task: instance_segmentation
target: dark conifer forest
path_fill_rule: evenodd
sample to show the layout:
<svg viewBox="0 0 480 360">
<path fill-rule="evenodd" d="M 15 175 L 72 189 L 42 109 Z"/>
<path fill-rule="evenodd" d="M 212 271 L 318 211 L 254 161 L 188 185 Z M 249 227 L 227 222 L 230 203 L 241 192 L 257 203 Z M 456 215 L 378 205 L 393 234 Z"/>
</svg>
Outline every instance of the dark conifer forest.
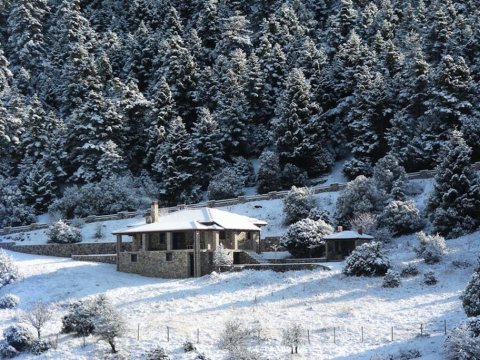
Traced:
<svg viewBox="0 0 480 360">
<path fill-rule="evenodd" d="M 393 154 L 408 172 L 433 168 L 440 163 L 453 130 L 458 130 L 471 151 L 471 161 L 480 160 L 480 11 L 476 1 L 428 0 L 73 0 L 2 0 L 0 7 L 0 227 L 32 222 L 32 215 L 60 209 L 68 216 L 84 214 L 65 211 L 78 193 L 87 193 L 105 202 L 85 213 L 103 213 L 142 206 L 140 198 L 158 197 L 163 204 L 193 203 L 210 193 L 211 198 L 234 195 L 236 189 L 254 185 L 262 192 L 297 186 L 329 172 L 335 161 L 346 160 L 343 171 L 350 180 L 361 174 L 370 176 L 378 159 Z M 110 209 L 108 195 L 126 200 L 122 207 Z M 258 180 L 252 174 L 252 159 L 261 159 Z"/>
</svg>

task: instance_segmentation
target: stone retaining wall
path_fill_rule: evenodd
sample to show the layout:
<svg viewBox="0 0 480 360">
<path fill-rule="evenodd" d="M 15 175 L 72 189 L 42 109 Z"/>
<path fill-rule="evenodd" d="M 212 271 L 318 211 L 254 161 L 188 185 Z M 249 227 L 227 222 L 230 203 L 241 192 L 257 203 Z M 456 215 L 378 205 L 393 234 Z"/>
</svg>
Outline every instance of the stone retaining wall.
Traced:
<svg viewBox="0 0 480 360">
<path fill-rule="evenodd" d="M 84 255 L 107 254 L 112 254 L 116 253 L 116 243 L 113 242 L 109 243 L 86 243 L 64 244 L 53 244 L 31 245 L 16 245 L 8 247 L 9 250 L 24 253 L 49 256 L 66 257 L 72 257 L 72 255 Z M 122 247 L 124 251 L 131 251 L 131 243 L 122 243 Z"/>
<path fill-rule="evenodd" d="M 72 255 L 72 260 L 83 261 L 94 262 L 112 264 L 116 264 L 116 254 L 99 254 L 95 255 Z"/>
<path fill-rule="evenodd" d="M 259 264 L 237 265 L 233 266 L 232 269 L 233 271 L 252 270 L 271 270 L 277 272 L 295 271 L 304 270 L 316 270 L 314 269 L 330 270 L 329 268 L 323 265 L 318 264 L 314 263 L 298 263 L 294 264 Z"/>
</svg>

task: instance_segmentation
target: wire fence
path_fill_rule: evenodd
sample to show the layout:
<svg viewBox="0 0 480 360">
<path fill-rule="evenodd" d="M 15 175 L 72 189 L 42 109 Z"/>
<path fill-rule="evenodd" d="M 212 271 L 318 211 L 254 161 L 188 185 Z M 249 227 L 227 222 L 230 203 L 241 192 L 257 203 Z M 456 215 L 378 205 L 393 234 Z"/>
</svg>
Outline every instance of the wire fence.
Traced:
<svg viewBox="0 0 480 360">
<path fill-rule="evenodd" d="M 220 200 L 214 200 L 193 204 L 181 204 L 171 207 L 165 207 L 158 210 L 163 213 L 169 213 L 185 209 L 193 209 L 205 207 L 224 207 L 249 202 L 265 200 L 282 199 L 288 194 L 289 190 L 273 191 L 266 194 L 243 196 L 239 196 L 235 198 Z M 81 219 L 87 223 L 123 219 L 144 215 L 149 209 L 130 212 L 125 211 L 114 214 L 106 215 L 91 215 Z M 14 227 L 6 227 L 0 230 L 0 235 L 5 235 L 13 233 L 24 232 L 48 228 L 49 224 L 41 223 L 33 223 L 29 225 Z M 315 194 L 340 191 L 346 187 L 346 183 L 334 183 L 327 185 L 320 185 L 308 188 Z M 420 170 L 422 171 L 407 174 L 408 180 L 425 179 L 435 176 L 435 170 Z M 476 170 L 480 170 L 480 162 L 477 162 L 472 165 Z M 67 220 L 66 223 L 71 223 L 73 220 Z"/>
</svg>

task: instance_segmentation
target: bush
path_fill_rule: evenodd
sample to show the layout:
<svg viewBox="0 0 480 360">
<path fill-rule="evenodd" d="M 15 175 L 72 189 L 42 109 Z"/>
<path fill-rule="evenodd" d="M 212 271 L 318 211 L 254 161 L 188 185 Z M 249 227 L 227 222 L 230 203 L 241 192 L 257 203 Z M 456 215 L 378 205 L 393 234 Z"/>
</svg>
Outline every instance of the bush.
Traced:
<svg viewBox="0 0 480 360">
<path fill-rule="evenodd" d="M 479 316 L 474 318 L 468 319 L 452 330 L 445 339 L 444 346 L 444 355 L 447 360 L 467 360 L 480 359 L 480 320 Z"/>
<path fill-rule="evenodd" d="M 214 251 L 213 258 L 213 265 L 220 270 L 221 267 L 225 267 L 232 266 L 233 264 L 233 259 L 229 251 L 224 248 L 223 244 L 219 244 L 215 249 Z"/>
<path fill-rule="evenodd" d="M 295 324 L 287 328 L 282 331 L 282 345 L 289 346 L 291 350 L 291 354 L 298 353 L 298 347 L 305 343 L 304 335 L 305 331 L 300 324 Z"/>
<path fill-rule="evenodd" d="M 55 343 L 53 341 L 49 340 L 39 339 L 37 339 L 32 342 L 32 344 L 30 348 L 30 352 L 35 355 L 39 355 L 49 350 L 50 349 L 55 347 Z"/>
<path fill-rule="evenodd" d="M 309 181 L 308 174 L 295 165 L 288 163 L 284 167 L 284 168 L 281 174 L 281 178 L 282 188 L 290 188 L 293 186 L 301 187 L 305 187 L 309 185 Z"/>
<path fill-rule="evenodd" d="M 9 345 L 7 341 L 3 340 L 0 340 L 0 359 L 7 359 L 16 357 L 19 353 L 13 346 Z"/>
<path fill-rule="evenodd" d="M 70 304 L 68 313 L 62 318 L 62 332 L 67 333 L 76 333 L 82 336 L 87 336 L 93 333 L 94 329 L 94 319 L 97 312 L 96 308 L 100 305 L 97 303 L 101 300 L 97 297 L 87 299 L 79 300 Z"/>
<path fill-rule="evenodd" d="M 429 285 L 435 285 L 438 281 L 436 277 L 435 276 L 434 272 L 431 271 L 424 274 L 424 284 Z"/>
<path fill-rule="evenodd" d="M 106 298 L 105 296 L 101 295 L 97 297 L 95 311 L 95 315 L 93 323 L 94 327 L 93 332 L 96 335 L 102 340 L 106 341 L 111 347 L 112 353 L 116 353 L 116 338 L 124 334 L 126 327 L 126 325 L 121 315 Z"/>
<path fill-rule="evenodd" d="M 18 268 L 14 263 L 11 257 L 2 249 L 0 249 L 0 288 L 13 282 L 21 278 Z"/>
<path fill-rule="evenodd" d="M 419 241 L 419 247 L 417 250 L 418 255 L 424 259 L 425 263 L 430 264 L 438 263 L 440 261 L 446 250 L 446 245 L 445 240 L 442 236 L 438 235 L 427 235 L 422 231 L 416 234 Z"/>
<path fill-rule="evenodd" d="M 166 352 L 162 347 L 156 347 L 156 348 L 149 351 L 145 356 L 146 360 L 170 360 L 170 358 Z"/>
<path fill-rule="evenodd" d="M 372 175 L 373 170 L 371 164 L 367 162 L 361 160 L 353 159 L 346 162 L 343 167 L 342 172 L 348 180 L 352 180 L 360 176 L 368 176 Z"/>
<path fill-rule="evenodd" d="M 99 223 L 95 225 L 95 229 L 94 238 L 96 239 L 100 239 L 104 238 L 103 228 L 103 224 L 101 223 Z"/>
<path fill-rule="evenodd" d="M 74 186 L 66 189 L 63 194 L 62 198 L 58 199 L 52 203 L 49 208 L 49 212 L 59 212 L 66 218 L 81 217 L 85 217 L 89 215 L 102 215 L 113 214 L 122 211 L 132 211 L 147 208 L 151 202 L 144 189 L 139 187 L 131 176 L 124 176 L 120 177 L 114 176 L 95 183 L 89 183 L 80 187 Z"/>
<path fill-rule="evenodd" d="M 389 269 L 384 277 L 382 285 L 382 287 L 388 288 L 392 288 L 399 287 L 401 283 L 400 277 L 399 273 L 390 269 Z"/>
<path fill-rule="evenodd" d="M 257 176 L 257 192 L 260 194 L 267 193 L 271 191 L 275 191 L 281 189 L 280 176 L 281 174 L 278 156 L 277 154 L 271 151 L 264 151 L 261 155 L 259 159 L 259 168 Z"/>
<path fill-rule="evenodd" d="M 398 235 L 409 234 L 419 230 L 424 226 L 424 222 L 420 215 L 419 211 L 416 207 L 413 201 L 409 200 L 410 201 L 391 201 L 388 205 L 378 217 L 379 226 L 390 229 L 394 235 Z"/>
<path fill-rule="evenodd" d="M 336 216 L 338 224 L 345 224 L 351 221 L 356 215 L 364 213 L 375 213 L 381 210 L 384 204 L 384 197 L 372 180 L 360 175 L 354 180 L 347 183 L 346 187 L 340 194 L 337 200 L 336 207 Z"/>
<path fill-rule="evenodd" d="M 293 186 L 283 201 L 284 221 L 286 225 L 291 224 L 303 219 L 307 218 L 311 210 L 316 207 L 316 202 L 311 191 L 307 188 L 298 188 Z"/>
<path fill-rule="evenodd" d="M 27 225 L 36 222 L 35 211 L 33 207 L 26 205 L 26 200 L 17 184 L 13 183 L 11 179 L 8 179 L 0 175 L 0 229 L 9 226 L 16 226 Z"/>
<path fill-rule="evenodd" d="M 239 175 L 235 169 L 231 167 L 225 168 L 219 173 L 213 177 L 209 184 L 208 189 L 208 198 L 211 200 L 218 200 L 232 198 L 237 197 L 243 194 L 243 189 L 245 185 L 245 182 L 243 177 Z"/>
<path fill-rule="evenodd" d="M 308 215 L 308 218 L 315 221 L 322 220 L 326 223 L 329 224 L 331 224 L 330 215 L 328 211 L 326 210 L 321 211 L 321 210 L 317 208 L 312 208 L 314 209 L 311 209 Z"/>
<path fill-rule="evenodd" d="M 321 256 L 321 248 L 325 243 L 323 239 L 324 236 L 333 233 L 333 227 L 329 225 L 322 220 L 315 221 L 307 218 L 299 221 L 289 227 L 286 233 L 282 238 L 281 244 L 295 257 Z"/>
<path fill-rule="evenodd" d="M 479 264 L 472 275 L 466 288 L 464 291 L 462 298 L 463 306 L 465 312 L 469 317 L 476 316 L 480 316 L 480 258 L 479 260 Z"/>
<path fill-rule="evenodd" d="M 191 352 L 196 351 L 196 347 L 195 346 L 191 341 L 188 340 L 183 343 L 183 348 L 184 352 Z"/>
<path fill-rule="evenodd" d="M 17 296 L 13 294 L 6 294 L 0 298 L 0 309 L 10 309 L 14 308 L 19 304 L 20 300 L 21 299 Z"/>
<path fill-rule="evenodd" d="M 401 277 L 410 277 L 417 276 L 419 273 L 419 271 L 415 264 L 409 264 L 401 270 Z"/>
<path fill-rule="evenodd" d="M 256 181 L 254 169 L 251 161 L 241 156 L 234 158 L 233 165 L 232 165 L 237 174 L 242 178 L 243 178 L 243 183 L 247 186 L 254 186 L 255 184 L 255 179 Z"/>
<path fill-rule="evenodd" d="M 48 243 L 55 243 L 62 244 L 77 243 L 82 241 L 82 237 L 80 229 L 74 227 L 67 224 L 61 220 L 59 221 L 50 226 L 47 233 L 48 237 Z"/>
<path fill-rule="evenodd" d="M 247 338 L 249 336 L 249 332 L 239 320 L 235 319 L 236 320 L 230 320 L 225 323 L 224 331 L 220 335 L 220 348 L 226 350 L 230 352 L 236 352 L 244 349 Z"/>
<path fill-rule="evenodd" d="M 381 276 L 385 275 L 390 267 L 389 259 L 382 253 L 380 243 L 376 242 L 372 242 L 363 244 L 356 248 L 352 253 L 345 261 L 345 265 L 343 271 L 343 273 L 349 276 Z"/>
<path fill-rule="evenodd" d="M 404 196 L 407 180 L 407 176 L 404 167 L 400 165 L 397 158 L 392 155 L 386 155 L 386 156 L 378 160 L 373 171 L 373 179 L 380 189 L 387 195 L 396 198 L 403 198 Z"/>
<path fill-rule="evenodd" d="M 3 332 L 3 335 L 8 344 L 13 347 L 18 351 L 24 351 L 29 349 L 33 343 L 35 339 L 33 335 L 25 326 L 18 324 L 7 327 Z"/>
</svg>

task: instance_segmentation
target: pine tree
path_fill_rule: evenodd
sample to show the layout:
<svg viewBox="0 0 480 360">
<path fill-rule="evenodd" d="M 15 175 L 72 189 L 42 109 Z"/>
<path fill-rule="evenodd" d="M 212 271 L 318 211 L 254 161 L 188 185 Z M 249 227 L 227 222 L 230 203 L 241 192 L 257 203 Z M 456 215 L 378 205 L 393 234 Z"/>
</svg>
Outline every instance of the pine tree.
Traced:
<svg viewBox="0 0 480 360">
<path fill-rule="evenodd" d="M 211 178 L 218 168 L 220 168 L 223 164 L 222 156 L 223 152 L 221 144 L 221 138 L 222 136 L 219 130 L 218 124 L 212 116 L 207 108 L 199 108 L 198 113 L 197 120 L 194 124 L 192 131 L 192 154 L 194 165 L 195 176 L 198 180 L 198 183 L 204 188 L 207 186 Z"/>
<path fill-rule="evenodd" d="M 266 150 L 260 155 L 259 162 L 260 162 L 257 177 L 257 192 L 260 194 L 278 190 L 281 188 L 281 178 L 280 180 L 281 172 L 278 156 L 277 154 L 271 151 Z"/>
<path fill-rule="evenodd" d="M 452 238 L 474 231 L 480 224 L 480 180 L 470 162 L 471 150 L 465 142 L 461 133 L 455 130 L 452 134 L 442 160 L 436 170 L 435 183 L 434 188 L 429 198 L 427 208 L 429 215 L 434 227 L 434 230 L 445 236 Z"/>
<path fill-rule="evenodd" d="M 49 206 L 56 197 L 58 190 L 51 172 L 45 167 L 43 162 L 31 165 L 26 173 L 19 176 L 22 178 L 21 190 L 25 200 L 26 204 L 32 206 L 35 210 L 37 214 L 45 213 Z"/>
</svg>

